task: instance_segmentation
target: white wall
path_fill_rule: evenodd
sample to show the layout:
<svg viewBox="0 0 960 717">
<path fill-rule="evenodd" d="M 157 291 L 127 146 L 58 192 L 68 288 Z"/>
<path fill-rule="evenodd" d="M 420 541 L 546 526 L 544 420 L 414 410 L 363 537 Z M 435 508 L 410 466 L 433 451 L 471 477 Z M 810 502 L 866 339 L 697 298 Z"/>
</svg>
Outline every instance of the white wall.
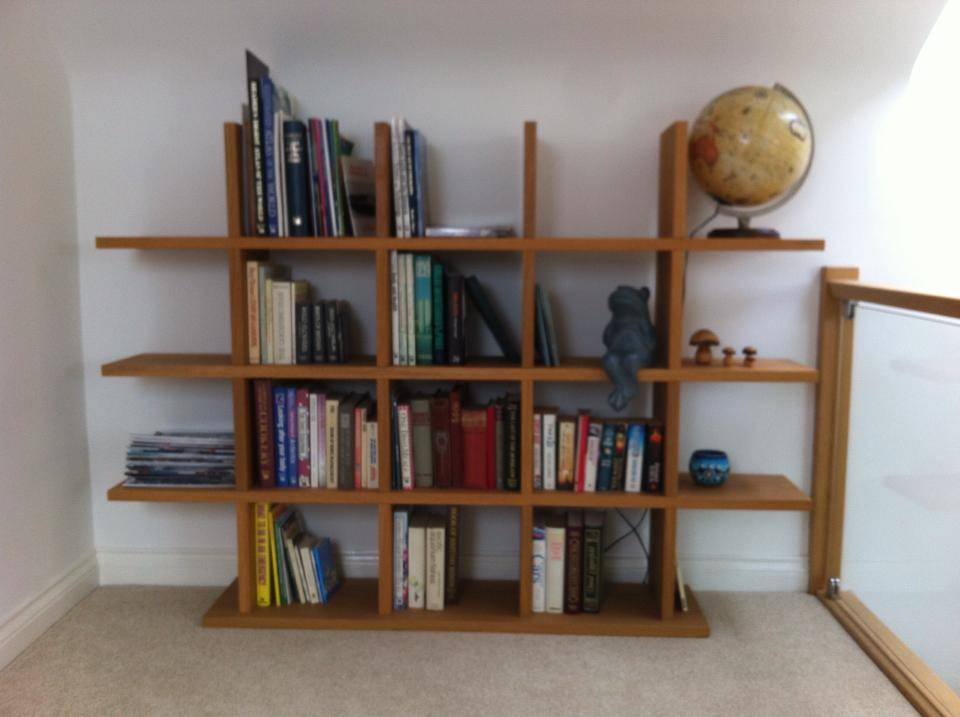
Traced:
<svg viewBox="0 0 960 717">
<path fill-rule="evenodd" d="M 0 540 L 0 668 L 96 584 L 97 572 L 93 548 L 87 442 L 84 414 L 70 96 L 64 66 L 46 29 L 16 6 L 0 6 L 0 124 L 3 138 L 0 159 L 0 217 L 4 257 L 0 265 L 0 489 L 3 507 Z"/>
<path fill-rule="evenodd" d="M 94 252 L 96 234 L 224 233 L 221 121 L 237 119 L 244 94 L 243 48 L 257 50 L 309 115 L 335 116 L 369 157 L 373 121 L 404 113 L 429 139 L 433 220 L 519 222 L 519 138 L 523 119 L 539 119 L 541 142 L 539 223 L 542 234 L 646 235 L 655 231 L 658 132 L 675 119 L 691 119 L 713 95 L 737 84 L 783 82 L 805 101 L 817 126 L 817 155 L 809 183 L 790 205 L 768 219 L 787 235 L 827 237 L 824 254 L 700 255 L 690 259 L 686 330 L 708 325 L 733 345 L 755 344 L 762 354 L 815 362 L 816 273 L 823 264 L 858 264 L 868 279 L 944 289 L 957 249 L 932 233 L 906 238 L 893 210 L 905 181 L 890 146 L 896 111 L 912 64 L 942 2 L 797 2 L 748 0 L 735 3 L 673 2 L 302 2 L 62 2 L 43 6 L 65 60 L 72 96 L 87 414 L 95 535 L 108 579 L 124 580 L 130 563 L 153 564 L 136 551 L 159 552 L 169 566 L 186 550 L 198 564 L 216 564 L 220 572 L 199 570 L 196 580 L 229 578 L 234 540 L 232 513 L 225 507 L 107 504 L 103 493 L 120 479 L 126 433 L 168 426 L 229 426 L 229 387 L 214 383 L 100 378 L 100 363 L 144 350 L 225 351 L 228 346 L 226 267 L 215 253 Z M 703 445 L 727 448 L 739 470 L 783 473 L 808 488 L 814 391 L 804 386 L 697 385 L 684 387 L 682 456 Z M 682 514 L 680 548 L 691 582 L 698 587 L 804 587 L 806 516 L 789 514 Z M 652 281 L 650 258 L 581 262 L 561 257 L 544 260 L 539 278 L 557 298 L 563 345 L 570 354 L 598 353 L 605 295 L 619 282 Z M 352 260 L 347 270 L 326 276 L 323 292 L 352 298 L 372 328 L 372 293 L 362 293 L 369 269 Z M 516 327 L 515 261 L 483 266 Z M 567 393 L 555 387 L 544 394 L 567 408 L 602 404 L 603 388 Z M 516 536 L 498 529 L 481 545 L 493 562 L 510 551 Z M 326 519 L 348 549 L 372 550 L 345 522 Z M 710 208 L 695 192 L 690 219 L 695 224 Z"/>
</svg>

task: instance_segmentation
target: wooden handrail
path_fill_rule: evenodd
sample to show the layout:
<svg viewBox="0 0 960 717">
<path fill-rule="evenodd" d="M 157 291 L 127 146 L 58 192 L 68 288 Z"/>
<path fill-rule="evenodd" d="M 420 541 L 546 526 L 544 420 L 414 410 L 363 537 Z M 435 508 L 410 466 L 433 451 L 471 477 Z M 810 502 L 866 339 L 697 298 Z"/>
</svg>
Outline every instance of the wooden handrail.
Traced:
<svg viewBox="0 0 960 717">
<path fill-rule="evenodd" d="M 953 318 L 960 319 L 960 297 L 952 297 L 916 292 L 869 284 L 847 279 L 837 279 L 828 282 L 828 289 L 832 298 L 840 300 L 860 301 Z"/>
</svg>

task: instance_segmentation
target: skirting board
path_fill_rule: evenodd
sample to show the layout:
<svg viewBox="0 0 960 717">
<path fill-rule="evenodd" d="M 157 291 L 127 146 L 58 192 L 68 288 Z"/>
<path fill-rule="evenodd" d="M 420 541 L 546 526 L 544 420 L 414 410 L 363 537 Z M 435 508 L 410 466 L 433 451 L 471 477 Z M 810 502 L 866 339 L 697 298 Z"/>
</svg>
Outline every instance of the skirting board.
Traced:
<svg viewBox="0 0 960 717">
<path fill-rule="evenodd" d="M 132 584 L 205 586 L 229 584 L 237 575 L 236 554 L 228 551 L 193 550 L 171 551 L 103 549 L 97 552 L 100 569 L 100 585 Z M 807 586 L 807 561 L 805 557 L 762 559 L 746 559 L 730 557 L 692 556 L 680 559 L 685 581 L 699 591 L 779 591 L 804 592 Z M 517 579 L 519 557 L 515 554 L 500 553 L 463 556 L 464 575 L 480 580 Z M 607 578 L 619 582 L 641 582 L 644 577 L 644 565 L 640 560 L 624 557 L 609 557 L 604 564 Z M 377 554 L 372 551 L 341 552 L 343 568 L 348 577 L 375 578 L 377 574 Z"/>
<path fill-rule="evenodd" d="M 97 556 L 92 553 L 82 558 L 49 586 L 33 597 L 25 601 L 7 617 L 0 621 L 0 670 L 8 664 L 37 638 L 61 618 L 73 607 L 99 585 Z"/>
</svg>

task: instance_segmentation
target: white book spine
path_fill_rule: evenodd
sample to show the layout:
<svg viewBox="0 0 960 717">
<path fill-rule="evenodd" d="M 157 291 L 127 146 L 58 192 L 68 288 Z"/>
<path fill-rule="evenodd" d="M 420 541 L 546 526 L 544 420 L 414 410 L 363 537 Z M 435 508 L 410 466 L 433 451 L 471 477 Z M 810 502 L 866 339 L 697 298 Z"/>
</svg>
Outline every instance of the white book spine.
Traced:
<svg viewBox="0 0 960 717">
<path fill-rule="evenodd" d="M 624 491 L 630 493 L 637 493 L 641 492 L 643 458 L 645 434 L 644 425 L 632 424 L 628 428 L 626 452 L 626 467 L 624 485 Z"/>
<path fill-rule="evenodd" d="M 544 413 L 543 418 L 543 426 L 542 430 L 543 438 L 543 490 L 551 491 L 556 490 L 556 480 L 557 460 L 556 456 L 557 436 L 557 415 L 553 413 Z"/>
<path fill-rule="evenodd" d="M 406 134 L 407 124 L 405 118 L 400 117 L 398 121 L 398 137 L 397 152 L 399 156 L 400 174 L 400 216 L 402 228 L 401 236 L 408 238 L 411 236 L 410 225 L 409 197 L 408 163 L 406 149 Z"/>
<path fill-rule="evenodd" d="M 393 117 L 390 122 L 391 132 L 391 162 L 395 230 L 396 236 L 403 237 L 401 193 L 402 189 L 401 176 L 401 156 L 402 158 L 400 135 L 400 117 Z"/>
<path fill-rule="evenodd" d="M 369 422 L 368 442 L 369 462 L 369 471 L 368 488 L 375 490 L 379 488 L 379 457 L 378 453 L 379 447 L 378 422 Z"/>
<path fill-rule="evenodd" d="M 414 265 L 414 255 L 410 253 L 405 254 L 406 270 L 406 304 L 407 324 L 406 329 L 407 351 L 407 365 L 416 365 L 415 320 L 415 299 L 414 282 L 415 278 Z"/>
<path fill-rule="evenodd" d="M 565 532 L 564 527 L 546 527 L 546 574 L 545 578 L 546 590 L 546 613 L 563 613 L 564 591 Z"/>
<path fill-rule="evenodd" d="M 584 481 L 584 492 L 596 492 L 596 487 L 600 448 L 602 429 L 602 424 L 597 422 L 592 422 L 589 426 L 587 441 Z"/>
<path fill-rule="evenodd" d="M 400 449 L 401 488 L 405 490 L 412 490 L 414 485 L 412 446 L 411 419 L 409 403 L 398 406 L 397 415 L 397 424 L 398 438 Z"/>
<path fill-rule="evenodd" d="M 425 593 L 426 585 L 426 524 L 414 518 L 408 530 L 408 562 L 409 566 L 408 575 L 408 607 L 412 609 L 424 609 L 426 604 L 426 597 Z"/>
<path fill-rule="evenodd" d="M 338 443 L 339 401 L 328 399 L 326 403 L 326 489 L 337 489 L 338 485 L 337 476 Z"/>
<path fill-rule="evenodd" d="M 275 364 L 274 316 L 273 305 L 273 288 L 274 280 L 269 276 L 265 279 L 264 286 L 264 314 L 262 318 L 265 324 L 265 331 L 264 364 Z"/>
<path fill-rule="evenodd" d="M 303 567 L 308 599 L 311 604 L 320 604 L 317 577 L 312 555 L 311 543 L 308 540 L 307 544 L 299 546 L 301 561 Z"/>
<path fill-rule="evenodd" d="M 398 256 L 396 250 L 390 252 L 391 282 L 391 315 L 392 361 L 393 365 L 401 365 L 400 355 L 399 310 L 399 295 Z"/>
<path fill-rule="evenodd" d="M 445 582 L 444 578 L 445 572 L 445 527 L 441 525 L 434 525 L 431 521 L 426 530 L 427 549 L 426 608 L 430 610 L 444 610 Z"/>
<path fill-rule="evenodd" d="M 547 555 L 545 530 L 544 526 L 534 526 L 533 532 L 532 555 L 532 612 L 541 613 L 546 611 L 546 559 Z"/>
<path fill-rule="evenodd" d="M 317 409 L 318 422 L 317 439 L 318 443 L 317 466 L 318 479 L 317 488 L 326 488 L 327 472 L 326 453 L 327 455 L 327 442 L 326 395 L 321 393 L 317 395 Z"/>
<path fill-rule="evenodd" d="M 309 448 L 310 470 L 310 487 L 315 488 L 321 487 L 320 482 L 320 427 L 318 394 L 311 392 L 309 396 Z"/>
<path fill-rule="evenodd" d="M 393 586 L 394 604 L 394 609 L 403 609 L 407 607 L 407 585 L 406 578 L 407 556 L 408 514 L 406 510 L 396 510 L 393 515 L 394 523 L 393 558 L 393 570 L 394 582 Z"/>
<path fill-rule="evenodd" d="M 542 414 L 535 412 L 533 416 L 533 454 L 534 458 L 533 471 L 533 480 L 534 490 L 542 490 L 543 486 L 542 461 Z"/>
</svg>

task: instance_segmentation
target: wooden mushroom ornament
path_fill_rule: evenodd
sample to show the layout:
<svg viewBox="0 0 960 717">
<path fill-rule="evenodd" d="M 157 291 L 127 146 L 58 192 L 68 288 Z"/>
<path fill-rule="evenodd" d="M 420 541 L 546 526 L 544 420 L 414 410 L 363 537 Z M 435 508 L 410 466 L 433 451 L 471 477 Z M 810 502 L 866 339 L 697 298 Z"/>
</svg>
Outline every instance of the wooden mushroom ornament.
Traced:
<svg viewBox="0 0 960 717">
<path fill-rule="evenodd" d="M 743 362 L 744 367 L 753 367 L 756 363 L 756 359 L 757 349 L 751 346 L 746 346 L 743 350 L 744 357 Z"/>
<path fill-rule="evenodd" d="M 723 357 L 723 367 L 729 367 L 733 366 L 734 362 L 734 358 L 736 353 L 736 349 L 729 346 L 727 346 L 722 349 Z"/>
<path fill-rule="evenodd" d="M 708 329 L 700 329 L 692 335 L 689 342 L 691 346 L 696 346 L 697 348 L 694 358 L 695 364 L 707 366 L 712 363 L 712 347 L 719 345 L 719 339 L 713 332 Z"/>
</svg>

